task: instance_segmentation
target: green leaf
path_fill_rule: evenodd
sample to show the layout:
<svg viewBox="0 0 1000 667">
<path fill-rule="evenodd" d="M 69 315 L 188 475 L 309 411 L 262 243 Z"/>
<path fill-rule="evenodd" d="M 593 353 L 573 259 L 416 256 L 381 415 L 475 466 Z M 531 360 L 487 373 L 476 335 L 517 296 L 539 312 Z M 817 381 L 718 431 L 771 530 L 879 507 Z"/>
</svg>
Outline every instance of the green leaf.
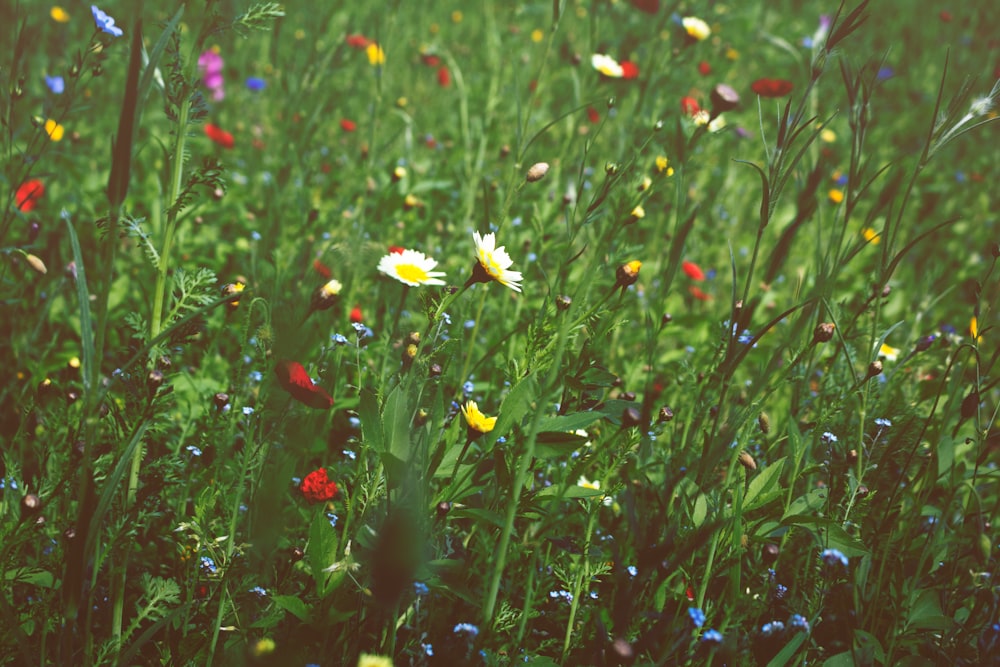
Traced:
<svg viewBox="0 0 1000 667">
<path fill-rule="evenodd" d="M 844 653 L 837 654 L 829 658 L 823 663 L 823 667 L 855 667 L 855 662 L 850 652 L 842 652 Z"/>
<path fill-rule="evenodd" d="M 312 615 L 308 606 L 297 596 L 285 595 L 276 595 L 271 597 L 276 606 L 290 613 L 305 623 L 312 623 Z"/>
<path fill-rule="evenodd" d="M 91 386 L 92 374 L 95 352 L 93 336 L 92 320 L 89 306 L 90 302 L 89 293 L 80 243 L 74 227 L 68 217 L 64 219 L 68 230 L 76 272 L 76 283 L 80 315 L 80 329 L 82 353 L 83 357 L 82 365 L 84 392 L 90 391 Z"/>
<path fill-rule="evenodd" d="M 7 570 L 4 574 L 4 580 L 11 583 L 18 583 L 32 585 L 47 588 L 53 588 L 54 577 L 52 573 L 41 568 L 23 567 Z"/>
<path fill-rule="evenodd" d="M 570 433 L 580 429 L 584 429 L 604 417 L 600 412 L 579 412 L 571 414 L 544 418 L 540 420 L 538 428 L 539 434 L 550 432 L 563 432 Z"/>
<path fill-rule="evenodd" d="M 383 408 L 382 421 L 383 434 L 386 438 L 385 451 L 391 454 L 397 459 L 403 462 L 409 461 L 411 452 L 410 441 L 410 426 L 412 416 L 409 407 L 408 397 L 402 385 L 397 385 L 386 398 Z"/>
<path fill-rule="evenodd" d="M 695 528 L 701 527 L 707 518 L 708 508 L 707 497 L 703 494 L 699 494 L 696 498 L 692 514 L 692 522 Z"/>
<path fill-rule="evenodd" d="M 537 381 L 533 372 L 524 378 L 509 391 L 500 408 L 495 427 L 490 433 L 488 441 L 484 446 L 484 450 L 489 450 L 498 437 L 507 435 L 514 424 L 520 424 L 524 417 L 532 407 L 538 393 Z"/>
<path fill-rule="evenodd" d="M 791 519 L 795 517 L 816 517 L 818 512 L 824 508 L 828 495 L 828 489 L 813 489 L 805 494 L 794 500 L 784 514 L 781 520 L 782 524 L 792 523 Z"/>
<path fill-rule="evenodd" d="M 472 518 L 485 523 L 491 524 L 501 529 L 504 524 L 504 520 L 502 516 L 495 512 L 478 508 L 463 508 L 461 509 L 453 509 L 450 515 L 454 518 Z"/>
<path fill-rule="evenodd" d="M 376 452 L 381 452 L 384 448 L 384 436 L 382 428 L 382 422 L 380 417 L 377 396 L 370 386 L 363 389 L 360 394 L 359 416 L 361 420 L 362 433 L 366 445 Z"/>
<path fill-rule="evenodd" d="M 807 637 L 805 633 L 800 632 L 795 634 L 792 638 L 772 660 L 767 663 L 767 667 L 782 667 L 788 663 L 799 649 Z"/>
<path fill-rule="evenodd" d="M 592 489 L 575 485 L 568 487 L 560 494 L 560 486 L 555 485 L 544 488 L 535 495 L 540 497 L 544 496 L 561 495 L 561 497 L 569 499 L 582 498 L 590 498 L 598 496 L 602 496 L 604 492 L 598 489 Z"/>
<path fill-rule="evenodd" d="M 306 555 L 317 589 L 317 593 L 322 599 L 331 589 L 330 583 L 331 573 L 323 571 L 337 561 L 337 535 L 321 508 L 317 508 L 310 526 Z"/>
<path fill-rule="evenodd" d="M 785 459 L 784 457 L 774 462 L 756 475 L 751 481 L 748 487 L 744 501 L 743 510 L 746 511 L 754 509 L 770 502 L 781 494 L 779 483 Z"/>
</svg>

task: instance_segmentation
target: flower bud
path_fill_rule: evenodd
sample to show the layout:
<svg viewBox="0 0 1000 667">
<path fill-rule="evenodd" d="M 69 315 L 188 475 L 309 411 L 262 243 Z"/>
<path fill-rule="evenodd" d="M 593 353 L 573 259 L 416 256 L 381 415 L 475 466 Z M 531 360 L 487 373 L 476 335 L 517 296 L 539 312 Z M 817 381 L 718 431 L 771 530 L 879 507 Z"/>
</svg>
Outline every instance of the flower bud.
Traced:
<svg viewBox="0 0 1000 667">
<path fill-rule="evenodd" d="M 289 559 L 292 563 L 300 561 L 304 558 L 304 550 L 300 547 L 297 546 L 292 548 L 289 557 Z"/>
<path fill-rule="evenodd" d="M 867 370 L 867 377 L 870 378 L 880 375 L 883 371 L 883 364 L 879 359 L 870 363 Z"/>
<path fill-rule="evenodd" d="M 23 497 L 20 504 L 22 516 L 27 516 L 38 512 L 41 508 L 41 500 L 36 494 L 30 493 Z"/>
<path fill-rule="evenodd" d="M 47 274 L 47 269 L 43 261 L 35 255 L 27 252 L 24 256 L 25 260 L 33 270 L 42 275 Z"/>
<path fill-rule="evenodd" d="M 429 366 L 428 373 L 430 377 L 438 377 L 442 374 L 443 370 L 440 364 L 434 363 Z"/>
<path fill-rule="evenodd" d="M 664 326 L 672 322 L 672 315 L 669 313 L 664 313 L 661 318 L 661 326 Z"/>
<path fill-rule="evenodd" d="M 833 337 L 835 326 L 833 323 L 821 323 L 814 329 L 813 343 L 824 343 L 830 341 Z"/>
<path fill-rule="evenodd" d="M 621 417 L 622 428 L 629 428 L 639 426 L 641 423 L 641 413 L 636 407 L 628 407 L 623 410 Z"/>
<path fill-rule="evenodd" d="M 777 561 L 778 557 L 780 554 L 780 549 L 778 545 L 772 543 L 764 544 L 761 555 L 763 563 L 769 565 Z"/>
<path fill-rule="evenodd" d="M 616 271 L 616 287 L 622 287 L 623 289 L 633 284 L 637 281 L 641 266 L 641 262 L 637 260 L 633 260 L 618 267 Z"/>
<path fill-rule="evenodd" d="M 761 432 L 765 435 L 769 433 L 771 429 L 771 425 L 770 420 L 767 414 L 762 412 L 758 418 L 758 425 Z"/>
<path fill-rule="evenodd" d="M 548 163 L 543 162 L 539 162 L 532 165 L 527 172 L 526 177 L 526 182 L 536 182 L 544 178 L 549 170 L 550 166 Z"/>
<path fill-rule="evenodd" d="M 558 310 L 563 311 L 567 310 L 571 306 L 572 300 L 569 296 L 563 295 L 558 295 L 555 300 L 556 306 Z"/>
<path fill-rule="evenodd" d="M 659 412 L 659 421 L 662 423 L 670 422 L 674 418 L 674 414 L 672 410 L 669 406 L 662 406 Z"/>
<path fill-rule="evenodd" d="M 452 503 L 446 501 L 442 501 L 436 505 L 436 513 L 439 518 L 443 518 L 451 511 L 452 507 Z"/>
<path fill-rule="evenodd" d="M 429 417 L 429 413 L 424 409 L 419 409 L 414 418 L 414 426 L 419 427 L 425 425 Z"/>
<path fill-rule="evenodd" d="M 155 369 L 150 371 L 147 377 L 147 381 L 151 392 L 155 393 L 163 383 L 165 378 L 163 372 L 157 369 Z"/>
<path fill-rule="evenodd" d="M 215 394 L 213 398 L 213 402 L 215 406 L 218 410 L 222 410 L 229 402 L 229 398 L 228 394 L 221 392 Z"/>
<path fill-rule="evenodd" d="M 421 335 L 419 331 L 415 331 L 409 333 L 404 341 L 405 345 L 419 345 L 421 339 Z"/>
<path fill-rule="evenodd" d="M 233 296 L 241 294 L 245 288 L 245 284 L 238 281 L 226 285 L 222 287 L 221 292 L 223 296 Z M 228 302 L 228 306 L 231 310 L 235 310 L 239 304 L 239 298 L 236 298 Z"/>
<path fill-rule="evenodd" d="M 739 454 L 738 458 L 739 462 L 746 470 L 750 471 L 754 471 L 758 468 L 755 460 L 749 452 L 744 451 Z"/>
<path fill-rule="evenodd" d="M 740 101 L 740 97 L 736 90 L 726 84 L 718 84 L 713 89 L 710 95 L 712 106 L 712 116 L 715 117 L 724 112 L 736 108 Z"/>
<path fill-rule="evenodd" d="M 510 155 L 511 149 L 509 145 L 506 144 L 501 147 L 499 154 L 499 158 L 505 158 Z"/>
</svg>

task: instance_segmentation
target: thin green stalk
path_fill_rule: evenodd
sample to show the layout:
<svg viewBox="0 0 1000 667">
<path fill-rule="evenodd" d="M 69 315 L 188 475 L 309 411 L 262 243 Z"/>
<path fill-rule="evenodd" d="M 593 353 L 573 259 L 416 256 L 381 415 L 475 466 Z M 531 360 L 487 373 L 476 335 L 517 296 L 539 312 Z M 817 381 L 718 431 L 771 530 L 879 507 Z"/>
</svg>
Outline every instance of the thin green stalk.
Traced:
<svg viewBox="0 0 1000 667">
<path fill-rule="evenodd" d="M 572 593 L 572 597 L 570 612 L 567 621 L 562 654 L 562 660 L 565 664 L 568 655 L 572 637 L 573 625 L 580 601 L 584 580 L 590 578 L 590 566 L 589 551 L 595 522 L 600 504 L 599 500 L 591 504 L 581 558 L 583 563 L 578 567 Z"/>
</svg>

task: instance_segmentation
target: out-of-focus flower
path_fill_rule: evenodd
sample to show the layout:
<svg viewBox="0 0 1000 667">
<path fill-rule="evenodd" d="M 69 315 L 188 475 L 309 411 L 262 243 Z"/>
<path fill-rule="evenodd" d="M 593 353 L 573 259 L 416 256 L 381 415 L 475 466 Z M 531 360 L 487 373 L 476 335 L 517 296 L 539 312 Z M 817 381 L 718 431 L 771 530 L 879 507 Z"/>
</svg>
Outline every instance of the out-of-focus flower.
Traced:
<svg viewBox="0 0 1000 667">
<path fill-rule="evenodd" d="M 315 290 L 312 295 L 310 304 L 311 310 L 326 310 L 333 306 L 337 301 L 342 289 L 342 283 L 335 279 L 331 279 Z"/>
<path fill-rule="evenodd" d="M 693 625 L 698 628 L 702 627 L 705 623 L 706 617 L 703 611 L 700 608 L 692 607 L 688 609 L 688 615 Z"/>
<path fill-rule="evenodd" d="M 359 658 L 357 665 L 357 667 L 393 667 L 393 660 L 389 657 L 381 656 L 362 653 Z"/>
<path fill-rule="evenodd" d="M 821 130 L 819 137 L 821 141 L 825 143 L 833 143 L 836 139 L 836 134 L 831 130 L 827 128 Z"/>
<path fill-rule="evenodd" d="M 835 567 L 847 568 L 849 563 L 848 557 L 838 550 L 829 547 L 822 552 L 821 557 L 825 565 L 832 568 Z"/>
<path fill-rule="evenodd" d="M 698 69 L 699 73 L 703 76 L 708 76 L 712 71 L 711 65 L 707 61 L 701 60 L 698 65 Z"/>
<path fill-rule="evenodd" d="M 709 301 L 712 299 L 711 295 L 704 292 L 700 287 L 696 286 L 690 286 L 688 292 L 695 298 L 702 301 Z"/>
<path fill-rule="evenodd" d="M 95 4 L 91 6 L 93 18 L 98 29 L 115 37 L 121 37 L 123 34 L 123 30 L 115 25 L 115 20 L 97 7 Z"/>
<path fill-rule="evenodd" d="M 548 173 L 550 166 L 547 162 L 539 162 L 532 165 L 526 173 L 526 182 L 536 182 L 542 179 Z"/>
<path fill-rule="evenodd" d="M 61 141 L 65 133 L 64 127 L 53 119 L 49 119 L 45 121 L 44 127 L 47 134 L 51 140 L 56 142 Z"/>
<path fill-rule="evenodd" d="M 837 188 L 829 189 L 828 198 L 830 202 L 834 204 L 838 204 L 842 202 L 845 196 L 843 191 Z"/>
<path fill-rule="evenodd" d="M 349 319 L 352 323 L 357 324 L 361 324 L 363 321 L 363 314 L 360 305 L 356 304 L 351 310 L 349 314 Z"/>
<path fill-rule="evenodd" d="M 246 87 L 251 91 L 256 92 L 263 91 L 266 87 L 266 82 L 263 78 L 257 77 L 248 77 L 245 82 Z"/>
<path fill-rule="evenodd" d="M 224 285 L 221 289 L 222 296 L 233 296 L 242 294 L 246 287 L 245 283 L 239 281 L 238 281 Z M 234 298 L 227 303 L 230 310 L 235 310 L 239 306 L 240 300 L 239 298 Z"/>
<path fill-rule="evenodd" d="M 622 74 L 622 78 L 629 80 L 636 79 L 639 74 L 639 69 L 637 64 L 627 60 L 620 63 Z"/>
<path fill-rule="evenodd" d="M 779 98 L 787 95 L 793 90 L 793 83 L 787 80 L 774 78 L 763 78 L 755 80 L 751 85 L 751 90 L 756 94 L 762 97 L 769 98 Z"/>
<path fill-rule="evenodd" d="M 655 160 L 656 171 L 669 177 L 674 174 L 674 169 L 669 164 L 668 157 L 660 155 Z"/>
<path fill-rule="evenodd" d="M 624 293 L 624 289 L 637 282 L 642 263 L 638 260 L 633 260 L 619 266 L 616 270 L 616 280 L 615 287 L 621 287 Z"/>
<path fill-rule="evenodd" d="M 880 241 L 880 234 L 873 229 L 868 227 L 867 227 L 862 230 L 862 235 L 867 242 L 873 245 L 877 245 Z"/>
<path fill-rule="evenodd" d="M 696 99 L 690 96 L 685 96 L 681 98 L 681 109 L 684 114 L 689 116 L 693 116 L 701 110 L 701 108 Z"/>
<path fill-rule="evenodd" d="M 531 32 L 530 38 L 532 42 L 536 43 L 540 43 L 544 38 L 544 32 L 540 29 L 536 29 Z"/>
<path fill-rule="evenodd" d="M 346 132 L 353 132 L 356 130 L 357 126 L 355 122 L 351 120 L 347 119 L 342 119 L 340 122 L 340 128 Z"/>
<path fill-rule="evenodd" d="M 302 481 L 299 488 L 305 498 L 312 503 L 325 502 L 336 497 L 338 490 L 336 483 L 328 478 L 328 474 L 326 468 L 320 468 L 308 474 Z"/>
<path fill-rule="evenodd" d="M 275 373 L 281 387 L 296 399 L 310 407 L 318 409 L 329 409 L 333 404 L 334 400 L 323 388 L 315 384 L 303 366 L 299 362 L 283 360 L 278 362 L 275 368 Z"/>
<path fill-rule="evenodd" d="M 44 77 L 46 85 L 52 93 L 58 95 L 63 93 L 65 89 L 65 82 L 62 76 L 49 76 L 47 75 Z"/>
<path fill-rule="evenodd" d="M 977 341 L 982 339 L 981 338 L 978 327 L 978 319 L 975 315 L 970 319 L 969 332 L 972 338 Z"/>
<path fill-rule="evenodd" d="M 202 76 L 202 81 L 206 88 L 212 91 L 214 101 L 220 101 L 225 98 L 224 89 L 224 82 L 223 71 L 224 63 L 216 47 L 205 50 L 199 57 L 198 62 L 198 66 Z"/>
<path fill-rule="evenodd" d="M 888 361 L 893 362 L 897 360 L 900 350 L 896 348 L 892 347 L 885 343 L 883 343 L 879 350 L 879 356 L 884 357 Z"/>
<path fill-rule="evenodd" d="M 624 75 L 624 71 L 621 65 L 612 57 L 604 54 L 595 53 L 591 57 L 591 66 L 601 74 L 610 78 L 622 78 Z"/>
<path fill-rule="evenodd" d="M 445 281 L 439 279 L 446 274 L 433 270 L 437 265 L 437 261 L 416 250 L 405 249 L 400 253 L 391 252 L 381 258 L 377 267 L 380 272 L 409 286 L 434 285 L 446 285 Z"/>
<path fill-rule="evenodd" d="M 496 236 L 492 232 L 482 236 L 475 230 L 473 237 L 476 248 L 477 261 L 474 265 L 472 275 L 466 285 L 470 285 L 477 282 L 486 282 L 495 281 L 517 292 L 522 292 L 520 283 L 523 279 L 521 272 L 509 270 L 513 263 L 504 246 L 496 247 Z"/>
<path fill-rule="evenodd" d="M 450 87 L 451 83 L 451 76 L 450 71 L 447 66 L 441 66 L 437 71 L 437 79 L 439 86 L 445 88 Z"/>
<path fill-rule="evenodd" d="M 469 432 L 470 437 L 488 433 L 494 429 L 498 418 L 496 417 L 488 417 L 483 413 L 479 409 L 476 401 L 470 401 L 461 406 L 461 410 L 465 418 Z"/>
<path fill-rule="evenodd" d="M 66 23 L 70 21 L 70 15 L 60 6 L 53 6 L 50 11 L 50 17 L 55 21 L 59 23 Z"/>
<path fill-rule="evenodd" d="M 592 481 L 587 479 L 585 476 L 581 475 L 577 482 L 577 486 L 588 489 L 593 490 L 600 490 L 600 482 L 596 480 Z"/>
<path fill-rule="evenodd" d="M 723 640 L 723 635 L 718 631 L 714 629 L 708 629 L 702 634 L 701 641 L 705 643 L 714 644 L 721 644 Z"/>
<path fill-rule="evenodd" d="M 682 270 L 687 276 L 696 281 L 703 281 L 706 277 L 704 271 L 695 263 L 687 260 L 683 261 L 681 266 Z"/>
<path fill-rule="evenodd" d="M 233 135 L 214 124 L 210 123 L 206 123 L 204 129 L 206 136 L 215 143 L 224 148 L 230 149 L 235 146 L 235 141 Z"/>
<path fill-rule="evenodd" d="M 45 187 L 42 181 L 38 179 L 29 179 L 21 184 L 17 189 L 15 195 L 15 206 L 21 211 L 26 213 L 32 211 L 35 207 L 38 201 L 45 194 Z"/>
<path fill-rule="evenodd" d="M 711 30 L 708 24 L 702 19 L 695 17 L 685 17 L 681 20 L 681 24 L 686 34 L 695 41 L 702 41 L 708 38 L 711 34 Z"/>
<path fill-rule="evenodd" d="M 362 34 L 351 34 L 346 37 L 347 44 L 353 48 L 361 50 L 367 49 L 373 42 Z"/>
<path fill-rule="evenodd" d="M 371 65 L 375 66 L 384 65 L 386 58 L 384 51 L 380 45 L 374 42 L 367 45 L 365 48 L 368 59 Z"/>
</svg>

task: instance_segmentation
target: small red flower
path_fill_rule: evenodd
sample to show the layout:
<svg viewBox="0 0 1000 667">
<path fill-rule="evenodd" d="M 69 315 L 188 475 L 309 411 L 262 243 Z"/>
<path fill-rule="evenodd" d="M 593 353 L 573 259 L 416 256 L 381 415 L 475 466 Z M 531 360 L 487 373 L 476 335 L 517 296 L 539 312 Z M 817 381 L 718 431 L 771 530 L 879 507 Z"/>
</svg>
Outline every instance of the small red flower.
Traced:
<svg viewBox="0 0 1000 667">
<path fill-rule="evenodd" d="M 405 248 L 399 246 L 391 245 L 387 247 L 390 254 L 403 254 Z"/>
<path fill-rule="evenodd" d="M 446 66 L 441 66 L 437 71 L 437 78 L 439 86 L 446 88 L 450 86 L 451 82 L 451 77 L 450 72 Z"/>
<path fill-rule="evenodd" d="M 685 594 L 687 598 L 689 601 L 693 601 L 695 598 L 694 592 L 691 586 L 687 586 Z"/>
<path fill-rule="evenodd" d="M 362 311 L 360 305 L 355 305 L 350 312 L 349 318 L 352 323 L 362 323 L 363 319 Z"/>
<path fill-rule="evenodd" d="M 313 268 L 324 278 L 328 279 L 331 277 L 332 273 L 331 269 L 325 265 L 317 258 L 313 263 Z"/>
<path fill-rule="evenodd" d="M 622 79 L 636 79 L 640 73 L 638 67 L 635 63 L 626 60 L 621 62 L 620 65 L 622 69 Z"/>
<path fill-rule="evenodd" d="M 31 179 L 24 182 L 17 188 L 15 196 L 15 205 L 21 211 L 26 213 L 32 211 L 35 207 L 38 200 L 45 194 L 45 187 L 41 180 L 37 179 Z"/>
<path fill-rule="evenodd" d="M 789 94 L 793 88 L 793 82 L 784 79 L 762 78 L 755 81 L 751 84 L 751 90 L 756 94 L 762 97 L 771 98 L 783 97 Z"/>
<path fill-rule="evenodd" d="M 595 124 L 599 122 L 600 118 L 599 112 L 593 107 L 588 107 L 587 112 L 588 119 L 591 123 Z"/>
<path fill-rule="evenodd" d="M 708 76 L 712 70 L 711 66 L 708 62 L 703 60 L 699 62 L 698 67 L 699 73 L 704 76 Z"/>
<path fill-rule="evenodd" d="M 432 54 L 422 54 L 421 59 L 424 65 L 431 67 L 438 67 L 441 63 L 441 59 L 439 56 Z"/>
<path fill-rule="evenodd" d="M 310 407 L 318 409 L 329 409 L 333 404 L 334 400 L 323 388 L 315 384 L 303 366 L 298 362 L 282 360 L 275 366 L 275 371 L 279 384 L 296 399 Z"/>
<path fill-rule="evenodd" d="M 331 500 L 336 497 L 338 490 L 336 483 L 329 479 L 325 468 L 320 468 L 308 474 L 302 481 L 299 488 L 305 498 L 311 503 L 325 502 Z"/>
<path fill-rule="evenodd" d="M 352 34 L 347 36 L 346 40 L 348 45 L 359 50 L 363 50 L 373 43 L 373 42 L 366 37 L 360 34 Z"/>
<path fill-rule="evenodd" d="M 356 130 L 357 126 L 355 122 L 351 120 L 347 119 L 343 119 L 340 121 L 340 125 L 343 131 L 348 132 L 353 132 Z"/>
<path fill-rule="evenodd" d="M 951 22 L 953 18 L 951 13 L 946 10 L 942 10 L 939 15 L 939 17 L 942 22 Z"/>
<path fill-rule="evenodd" d="M 682 262 L 682 270 L 687 276 L 696 281 L 701 281 L 705 280 L 705 274 L 699 266 L 693 262 L 686 260 Z"/>
<path fill-rule="evenodd" d="M 689 289 L 689 293 L 695 298 L 704 301 L 709 301 L 712 297 L 706 293 L 696 286 L 690 286 Z"/>
<path fill-rule="evenodd" d="M 681 98 L 681 109 L 683 113 L 689 116 L 693 116 L 701 110 L 700 106 L 695 98 L 688 96 L 686 96 Z"/>
<path fill-rule="evenodd" d="M 206 123 L 204 130 L 207 137 L 217 144 L 225 148 L 230 149 L 234 147 L 235 143 L 234 138 L 232 134 L 211 123 Z"/>
</svg>

